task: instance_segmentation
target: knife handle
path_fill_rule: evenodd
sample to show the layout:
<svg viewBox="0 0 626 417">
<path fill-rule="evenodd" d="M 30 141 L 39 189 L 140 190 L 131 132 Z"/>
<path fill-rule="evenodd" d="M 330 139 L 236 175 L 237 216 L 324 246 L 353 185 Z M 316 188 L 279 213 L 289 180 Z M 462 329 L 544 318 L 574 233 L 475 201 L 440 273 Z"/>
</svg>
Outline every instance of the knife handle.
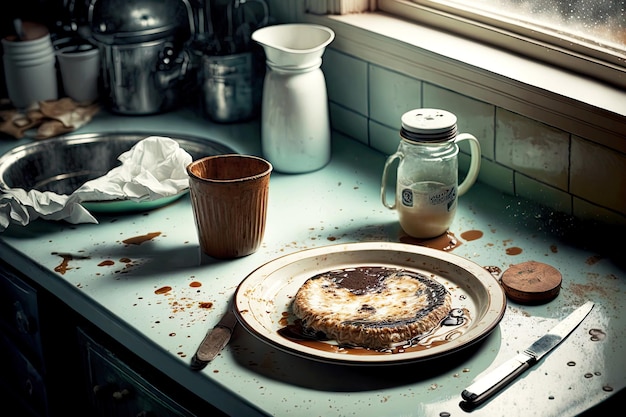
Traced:
<svg viewBox="0 0 626 417">
<path fill-rule="evenodd" d="M 461 393 L 463 399 L 474 404 L 482 402 L 497 392 L 530 367 L 534 357 L 524 353 L 523 352 L 505 362 L 484 376 L 480 378 Z"/>
</svg>

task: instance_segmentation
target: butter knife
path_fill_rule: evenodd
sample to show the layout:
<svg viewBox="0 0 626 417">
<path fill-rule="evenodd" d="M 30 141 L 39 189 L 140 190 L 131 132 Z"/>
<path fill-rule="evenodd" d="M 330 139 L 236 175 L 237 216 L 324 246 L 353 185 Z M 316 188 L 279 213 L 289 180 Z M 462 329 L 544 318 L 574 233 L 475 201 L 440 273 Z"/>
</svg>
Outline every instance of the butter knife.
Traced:
<svg viewBox="0 0 626 417">
<path fill-rule="evenodd" d="M 526 370 L 537 363 L 541 359 L 560 344 L 568 335 L 574 331 L 590 312 L 594 306 L 594 302 L 588 302 L 578 308 L 553 328 L 546 334 L 541 337 L 525 350 L 476 381 L 463 391 L 461 395 L 463 399 L 470 403 L 475 405 L 483 402 L 498 392 Z"/>
<path fill-rule="evenodd" d="M 196 352 L 192 358 L 190 366 L 194 370 L 201 370 L 218 355 L 219 352 L 226 346 L 230 339 L 234 329 L 237 323 L 237 319 L 233 311 L 229 308 L 227 312 L 213 328 L 209 330 L 200 344 Z"/>
</svg>

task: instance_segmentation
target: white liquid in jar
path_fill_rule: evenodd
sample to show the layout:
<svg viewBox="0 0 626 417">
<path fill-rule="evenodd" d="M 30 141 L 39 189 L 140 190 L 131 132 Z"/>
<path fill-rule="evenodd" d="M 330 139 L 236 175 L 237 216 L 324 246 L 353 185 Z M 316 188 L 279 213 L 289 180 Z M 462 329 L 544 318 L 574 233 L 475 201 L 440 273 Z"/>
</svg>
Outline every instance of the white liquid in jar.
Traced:
<svg viewBox="0 0 626 417">
<path fill-rule="evenodd" d="M 447 185 L 439 182 L 425 181 L 404 186 L 400 181 L 397 188 L 397 208 L 400 224 L 403 230 L 409 235 L 416 238 L 429 238 L 438 236 L 446 232 L 453 220 L 457 206 L 457 185 Z"/>
</svg>

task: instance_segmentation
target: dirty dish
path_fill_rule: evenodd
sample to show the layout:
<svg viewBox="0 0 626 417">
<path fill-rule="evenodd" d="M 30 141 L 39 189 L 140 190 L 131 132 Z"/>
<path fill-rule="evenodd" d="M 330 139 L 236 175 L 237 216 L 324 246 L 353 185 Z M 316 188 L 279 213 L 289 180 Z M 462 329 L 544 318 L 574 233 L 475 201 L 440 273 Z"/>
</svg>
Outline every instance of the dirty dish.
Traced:
<svg viewBox="0 0 626 417">
<path fill-rule="evenodd" d="M 364 242 L 333 245 L 296 252 L 273 260 L 256 269 L 241 282 L 235 294 L 235 311 L 242 326 L 261 340 L 288 353 L 318 361 L 351 365 L 389 365 L 416 362 L 435 358 L 454 353 L 474 344 L 489 335 L 502 319 L 506 306 L 506 297 L 497 280 L 483 267 L 456 255 L 434 249 L 406 244 L 385 242 Z M 327 271 L 364 266 L 377 266 L 408 269 L 428 276 L 445 285 L 452 295 L 452 308 L 466 309 L 470 323 L 448 340 L 435 343 L 425 349 L 408 349 L 404 352 L 384 353 L 362 350 L 355 354 L 339 352 L 322 342 L 301 343 L 283 335 L 284 328 L 294 320 L 291 303 L 300 286 L 309 278 Z"/>
</svg>

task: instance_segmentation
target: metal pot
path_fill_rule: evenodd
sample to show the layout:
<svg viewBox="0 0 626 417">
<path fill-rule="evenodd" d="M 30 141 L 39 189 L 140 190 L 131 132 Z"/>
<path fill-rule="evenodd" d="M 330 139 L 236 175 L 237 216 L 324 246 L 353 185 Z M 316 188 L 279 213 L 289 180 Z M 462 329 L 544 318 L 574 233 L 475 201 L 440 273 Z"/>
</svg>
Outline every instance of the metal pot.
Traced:
<svg viewBox="0 0 626 417">
<path fill-rule="evenodd" d="M 159 113 L 172 109 L 182 102 L 184 87 L 188 81 L 188 75 L 191 64 L 191 58 L 187 46 L 194 32 L 194 19 L 192 10 L 188 0 L 91 0 L 88 12 L 88 19 L 93 40 L 100 50 L 102 66 L 102 80 L 104 93 L 111 110 L 118 113 L 132 115 L 141 115 Z"/>
</svg>

